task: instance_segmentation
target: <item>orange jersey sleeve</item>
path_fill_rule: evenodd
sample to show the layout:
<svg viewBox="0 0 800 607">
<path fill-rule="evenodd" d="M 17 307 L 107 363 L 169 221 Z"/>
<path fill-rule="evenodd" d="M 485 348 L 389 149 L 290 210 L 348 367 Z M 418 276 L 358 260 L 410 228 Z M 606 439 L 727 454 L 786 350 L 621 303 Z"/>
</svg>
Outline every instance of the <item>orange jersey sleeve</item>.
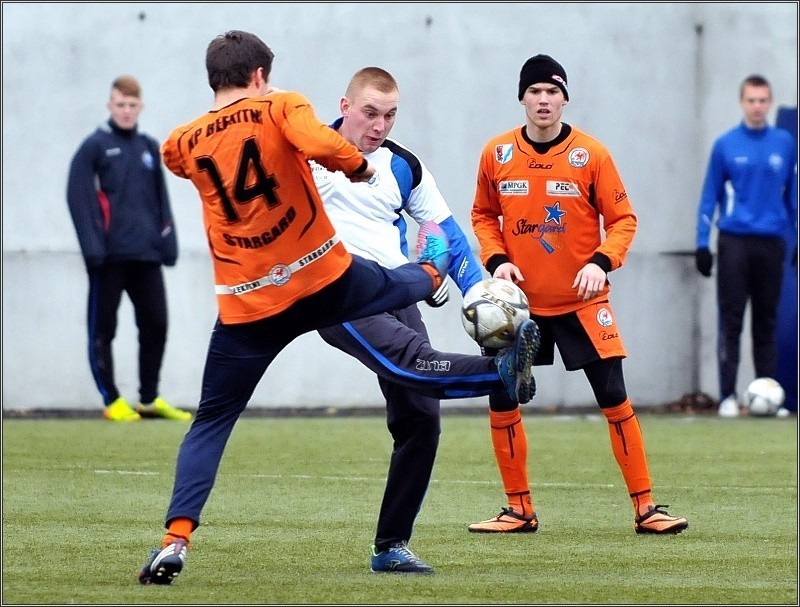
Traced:
<svg viewBox="0 0 800 607">
<path fill-rule="evenodd" d="M 597 253 L 605 254 L 614 270 L 623 264 L 636 232 L 637 220 L 611 155 L 599 141 L 573 127 L 565 141 L 551 147 L 545 154 L 537 153 L 519 128 L 493 138 L 485 146 L 480 157 L 475 194 L 471 215 L 473 230 L 479 243 L 481 261 L 485 264 L 493 255 L 504 254 L 519 267 L 525 280 L 519 285 L 528 297 L 532 312 L 543 315 L 556 315 L 576 310 L 608 296 L 608 283 L 602 293 L 589 303 L 581 301 L 572 285 L 578 271 Z"/>
<path fill-rule="evenodd" d="M 200 195 L 205 230 L 214 269 L 215 287 L 221 322 L 226 323 L 249 322 L 279 313 L 300 299 L 321 289 L 340 277 L 349 266 L 352 258 L 339 240 L 322 204 L 307 161 L 309 157 L 332 171 L 355 172 L 365 161 L 359 150 L 318 119 L 306 97 L 294 92 L 280 92 L 261 97 L 244 98 L 221 109 L 211 111 L 172 131 L 161 148 L 165 165 L 177 176 L 191 180 Z"/>
</svg>

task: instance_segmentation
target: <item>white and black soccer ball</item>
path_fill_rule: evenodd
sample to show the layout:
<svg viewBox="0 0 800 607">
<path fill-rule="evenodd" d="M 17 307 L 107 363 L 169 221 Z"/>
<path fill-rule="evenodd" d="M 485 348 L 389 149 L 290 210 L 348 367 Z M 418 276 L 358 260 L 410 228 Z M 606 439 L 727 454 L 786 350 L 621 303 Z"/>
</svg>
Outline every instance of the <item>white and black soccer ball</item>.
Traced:
<svg viewBox="0 0 800 607">
<path fill-rule="evenodd" d="M 472 286 L 463 296 L 461 320 L 467 334 L 482 347 L 498 349 L 512 345 L 517 328 L 526 320 L 530 318 L 529 306 L 526 294 L 515 284 L 508 280 L 496 278 L 488 278 Z"/>
<path fill-rule="evenodd" d="M 760 377 L 752 381 L 748 386 L 743 396 L 743 403 L 749 414 L 753 416 L 767 417 L 776 415 L 783 404 L 785 400 L 785 392 L 779 382 L 772 378 L 768 377 Z"/>
</svg>

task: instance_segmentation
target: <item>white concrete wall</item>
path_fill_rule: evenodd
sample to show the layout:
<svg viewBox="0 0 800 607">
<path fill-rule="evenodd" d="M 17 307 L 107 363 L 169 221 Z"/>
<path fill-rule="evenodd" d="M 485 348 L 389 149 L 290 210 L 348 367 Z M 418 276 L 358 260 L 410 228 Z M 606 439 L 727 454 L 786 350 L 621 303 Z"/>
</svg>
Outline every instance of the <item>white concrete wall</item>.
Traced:
<svg viewBox="0 0 800 607">
<path fill-rule="evenodd" d="M 204 50 L 212 37 L 231 28 L 258 33 L 276 53 L 273 84 L 305 93 L 326 122 L 337 117 L 338 100 L 354 70 L 370 64 L 391 70 L 401 86 L 401 106 L 393 136 L 420 153 L 467 232 L 478 156 L 485 139 L 524 121 L 516 96 L 519 69 L 526 58 L 541 51 L 557 57 L 569 75 L 571 102 L 564 118 L 602 139 L 612 150 L 640 219 L 640 229 L 626 267 L 612 275 L 612 299 L 630 355 L 625 368 L 630 394 L 639 405 L 660 404 L 699 388 L 716 396 L 714 282 L 698 278 L 692 258 L 665 254 L 693 249 L 696 203 L 712 139 L 740 120 L 737 85 L 750 72 L 762 72 L 773 81 L 777 105 L 797 106 L 797 2 L 768 3 L 240 3 L 6 3 L 2 4 L 3 52 L 3 408 L 97 408 L 101 404 L 88 369 L 85 326 L 86 278 L 64 197 L 67 168 L 78 143 L 108 116 L 105 107 L 111 79 L 128 72 L 142 80 L 145 105 L 139 128 L 162 140 L 174 126 L 204 112 L 213 101 L 204 70 Z M 177 223 L 181 259 L 166 272 L 171 324 L 162 379 L 162 394 L 179 406 L 196 407 L 207 341 L 215 315 L 211 275 L 197 198 L 191 185 L 170 175 L 168 182 Z M 312 334 L 293 342 L 266 374 L 250 406 L 375 406 L 383 402 L 374 375 Z M 583 375 L 565 372 L 559 362 L 537 372 L 539 394 L 531 406 L 584 405 L 594 401 Z M 118 385 L 129 400 L 137 398 L 136 339 L 130 304 L 124 300 L 115 347 Z M 443 350 L 478 351 L 459 325 L 457 301 L 439 310 L 424 308 L 435 345 Z M 741 383 L 750 376 L 746 336 Z M 485 406 L 485 398 L 444 404 Z"/>
</svg>

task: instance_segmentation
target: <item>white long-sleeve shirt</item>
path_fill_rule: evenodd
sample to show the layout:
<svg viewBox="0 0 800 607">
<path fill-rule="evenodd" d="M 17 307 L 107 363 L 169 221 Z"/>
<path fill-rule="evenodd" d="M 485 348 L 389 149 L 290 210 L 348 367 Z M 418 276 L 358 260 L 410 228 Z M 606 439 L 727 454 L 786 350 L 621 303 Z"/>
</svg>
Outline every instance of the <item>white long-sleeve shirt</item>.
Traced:
<svg viewBox="0 0 800 607">
<path fill-rule="evenodd" d="M 333 173 L 311 161 L 312 173 L 326 210 L 346 248 L 353 253 L 378 262 L 385 267 L 392 268 L 409 262 L 408 227 L 403 211 L 416 222 L 431 221 L 441 224 L 450 241 L 451 249 L 450 275 L 463 293 L 470 286 L 483 278 L 480 265 L 470 248 L 467 238 L 452 216 L 452 212 L 437 186 L 432 174 L 415 154 L 394 140 L 387 139 L 381 147 L 365 156 L 376 169 L 376 175 L 369 183 L 353 183 L 341 172 Z"/>
</svg>

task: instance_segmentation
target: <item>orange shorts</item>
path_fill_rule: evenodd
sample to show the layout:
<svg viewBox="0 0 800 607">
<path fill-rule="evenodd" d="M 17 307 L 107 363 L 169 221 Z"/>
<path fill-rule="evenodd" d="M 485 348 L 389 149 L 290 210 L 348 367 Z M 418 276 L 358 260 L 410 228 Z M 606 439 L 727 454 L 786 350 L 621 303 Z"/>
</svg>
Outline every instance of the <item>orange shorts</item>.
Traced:
<svg viewBox="0 0 800 607">
<path fill-rule="evenodd" d="M 574 312 L 553 316 L 544 316 L 532 314 L 531 318 L 538 323 L 541 333 L 541 345 L 533 365 L 552 365 L 554 361 L 554 350 L 556 345 L 566 370 L 577 370 L 596 360 L 612 358 L 626 358 L 627 354 L 611 307 L 608 301 L 591 304 Z"/>
</svg>

